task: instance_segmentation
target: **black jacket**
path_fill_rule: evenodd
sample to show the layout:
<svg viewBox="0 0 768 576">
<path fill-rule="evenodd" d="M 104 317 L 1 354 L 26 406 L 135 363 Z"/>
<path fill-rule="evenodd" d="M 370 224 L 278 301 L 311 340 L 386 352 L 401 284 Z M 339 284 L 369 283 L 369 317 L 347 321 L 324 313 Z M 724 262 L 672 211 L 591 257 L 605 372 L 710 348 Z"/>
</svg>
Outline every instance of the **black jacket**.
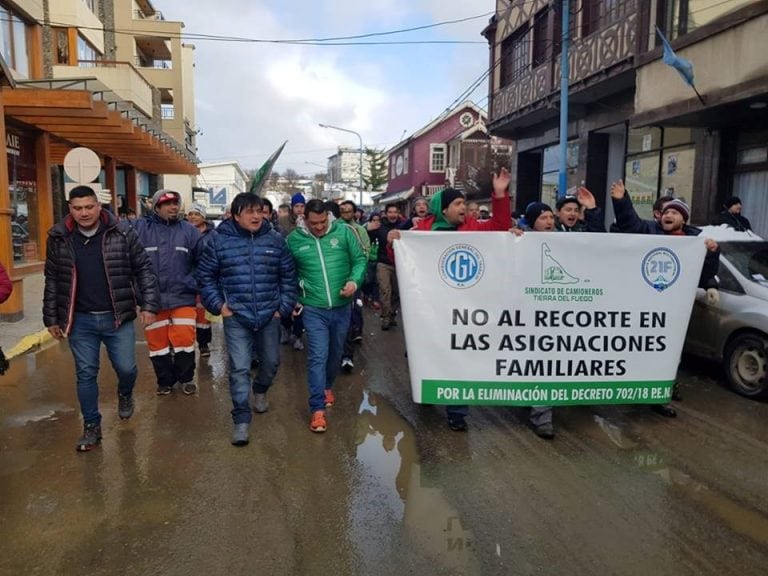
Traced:
<svg viewBox="0 0 768 576">
<path fill-rule="evenodd" d="M 102 209 L 101 222 L 106 228 L 101 235 L 104 264 L 110 287 L 110 298 L 112 302 L 116 327 L 136 317 L 136 306 L 141 302 L 142 310 L 156 313 L 159 309 L 159 291 L 151 263 L 133 228 L 128 223 L 120 222 L 108 211 Z M 76 224 L 70 215 L 50 229 L 48 234 L 43 305 L 43 320 L 46 327 L 60 326 L 66 335 L 71 331 L 75 307 L 74 295 L 77 289 L 77 282 L 88 280 L 77 278 L 72 237 Z"/>
<path fill-rule="evenodd" d="M 738 231 L 746 231 L 751 230 L 751 225 L 748 219 L 738 214 L 732 214 L 727 209 L 718 215 L 712 223 L 717 226 L 724 224 Z"/>
</svg>

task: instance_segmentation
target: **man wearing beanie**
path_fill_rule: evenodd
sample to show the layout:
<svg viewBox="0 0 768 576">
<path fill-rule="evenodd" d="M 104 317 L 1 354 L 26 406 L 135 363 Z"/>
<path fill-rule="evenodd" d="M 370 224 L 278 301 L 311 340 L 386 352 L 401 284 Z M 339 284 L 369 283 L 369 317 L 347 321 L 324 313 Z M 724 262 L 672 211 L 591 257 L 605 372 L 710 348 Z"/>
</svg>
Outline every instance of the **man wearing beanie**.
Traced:
<svg viewBox="0 0 768 576">
<path fill-rule="evenodd" d="M 502 168 L 499 174 L 494 174 L 493 179 L 492 216 L 490 220 L 480 221 L 467 214 L 465 200 L 462 192 L 452 188 L 447 188 L 435 194 L 431 202 L 431 209 L 432 215 L 418 222 L 413 230 L 422 231 L 508 231 L 511 217 L 510 199 L 507 192 L 511 178 L 507 168 Z M 470 409 L 465 405 L 451 405 L 446 407 L 448 426 L 452 431 L 463 431 L 467 430 L 466 417 Z M 400 238 L 400 230 L 391 230 L 387 237 L 387 251 L 393 256 L 392 242 Z"/>
<path fill-rule="evenodd" d="M 673 199 L 663 204 L 661 208 L 661 215 L 659 220 L 643 220 L 639 218 L 626 191 L 623 182 L 620 180 L 613 183 L 610 190 L 616 221 L 616 226 L 619 232 L 643 234 L 661 234 L 671 236 L 697 236 L 701 234 L 701 229 L 686 224 L 690 217 L 690 210 L 687 204 L 679 199 Z M 719 300 L 718 281 L 716 276 L 719 266 L 719 247 L 714 240 L 708 238 L 704 240 L 707 251 L 699 281 L 699 287 L 706 290 L 707 302 L 712 307 L 718 306 Z M 667 417 L 676 417 L 676 412 L 670 405 L 651 405 L 652 409 L 661 415 Z"/>
<path fill-rule="evenodd" d="M 291 208 L 288 216 L 280 216 L 278 219 L 278 230 L 285 238 L 304 220 L 304 212 L 306 200 L 302 193 L 295 193 L 291 198 Z"/>
<path fill-rule="evenodd" d="M 199 294 L 196 300 L 196 338 L 200 355 L 202 357 L 210 356 L 210 343 L 212 339 L 212 333 L 210 321 L 207 319 L 205 309 L 202 304 Z M 202 254 L 205 246 L 211 239 L 213 234 L 215 234 L 215 228 L 212 223 L 207 220 L 207 212 L 205 206 L 199 203 L 194 203 L 187 213 L 187 221 L 195 227 L 202 235 L 200 253 Z"/>
<path fill-rule="evenodd" d="M 741 215 L 742 209 L 742 204 L 740 199 L 734 196 L 727 199 L 723 206 L 726 209 L 718 215 L 713 222 L 713 225 L 719 226 L 724 224 L 738 231 L 747 231 L 751 230 L 751 225 L 748 219 Z"/>
<path fill-rule="evenodd" d="M 550 206 L 542 202 L 531 202 L 526 208 L 525 215 L 526 229 L 533 231 L 551 232 L 555 230 L 555 216 Z"/>
<path fill-rule="evenodd" d="M 151 360 L 156 374 L 158 395 L 169 395 L 177 381 L 185 394 L 194 394 L 197 388 L 193 380 L 195 371 L 195 340 L 197 285 L 193 274 L 201 244 L 201 235 L 195 227 L 180 217 L 181 198 L 179 193 L 171 190 L 159 190 L 152 196 L 150 213 L 136 222 L 135 229 L 151 261 L 160 288 L 160 308 L 155 321 L 144 328 Z"/>
</svg>

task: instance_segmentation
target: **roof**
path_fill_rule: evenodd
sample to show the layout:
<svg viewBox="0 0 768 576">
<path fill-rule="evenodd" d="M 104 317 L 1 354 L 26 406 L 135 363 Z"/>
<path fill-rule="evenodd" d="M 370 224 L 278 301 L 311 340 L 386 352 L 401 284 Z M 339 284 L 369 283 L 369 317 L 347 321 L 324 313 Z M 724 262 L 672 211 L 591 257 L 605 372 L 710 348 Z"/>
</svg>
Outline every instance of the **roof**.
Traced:
<svg viewBox="0 0 768 576">
<path fill-rule="evenodd" d="M 448 112 L 440 115 L 428 124 L 417 131 L 405 139 L 392 146 L 386 153 L 388 155 L 412 141 L 418 138 L 443 122 L 467 108 L 471 108 L 482 118 L 486 118 L 485 112 L 470 100 L 466 100 Z"/>
<path fill-rule="evenodd" d="M 373 198 L 373 201 L 377 203 L 387 203 L 398 202 L 406 200 L 414 193 L 415 189 L 413 186 L 404 190 L 392 192 L 387 192 L 377 196 Z"/>
<path fill-rule="evenodd" d="M 710 238 L 717 242 L 732 241 L 764 241 L 764 239 L 751 231 L 747 232 L 737 231 L 733 228 L 723 224 L 718 226 L 710 225 L 697 227 L 702 230 L 701 237 Z"/>
<path fill-rule="evenodd" d="M 60 164 L 69 150 L 79 146 L 88 147 L 101 156 L 113 158 L 120 163 L 154 174 L 197 174 L 196 158 L 171 137 L 161 131 L 152 121 L 136 111 L 129 103 L 121 100 L 108 90 L 72 89 L 73 86 L 87 85 L 91 79 L 69 79 L 65 84 L 55 80 L 17 82 L 17 88 L 2 87 L 1 96 L 6 117 L 36 128 L 54 136 L 51 142 L 51 162 Z"/>
</svg>

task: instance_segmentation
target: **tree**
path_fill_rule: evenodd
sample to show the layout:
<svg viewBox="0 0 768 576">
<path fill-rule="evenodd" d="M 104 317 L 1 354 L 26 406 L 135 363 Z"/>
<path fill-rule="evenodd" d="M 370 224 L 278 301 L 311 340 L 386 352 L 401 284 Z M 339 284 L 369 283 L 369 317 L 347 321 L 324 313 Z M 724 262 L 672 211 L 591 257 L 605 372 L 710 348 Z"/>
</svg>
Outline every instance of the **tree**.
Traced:
<svg viewBox="0 0 768 576">
<path fill-rule="evenodd" d="M 365 148 L 364 151 L 369 167 L 369 176 L 363 178 L 366 189 L 373 191 L 380 189 L 387 181 L 387 160 L 386 156 L 382 150 L 369 148 Z"/>
<path fill-rule="evenodd" d="M 296 190 L 295 186 L 296 182 L 301 176 L 293 169 L 289 168 L 284 171 L 282 176 L 286 179 L 287 183 L 287 188 L 290 193 Z"/>
</svg>

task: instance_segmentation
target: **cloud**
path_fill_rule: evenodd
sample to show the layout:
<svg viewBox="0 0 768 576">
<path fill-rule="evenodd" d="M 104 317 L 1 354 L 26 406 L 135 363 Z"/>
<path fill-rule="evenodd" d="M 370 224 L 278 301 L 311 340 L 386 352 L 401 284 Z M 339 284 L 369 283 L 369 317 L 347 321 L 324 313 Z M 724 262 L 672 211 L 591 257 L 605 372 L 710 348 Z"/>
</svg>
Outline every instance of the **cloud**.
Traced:
<svg viewBox="0 0 768 576">
<path fill-rule="evenodd" d="M 204 161 L 239 160 L 244 168 L 258 167 L 286 138 L 289 142 L 276 169 L 293 168 L 301 173 L 315 173 L 319 167 L 304 162 L 324 164 L 338 146 L 357 146 L 356 136 L 316 126 L 320 122 L 361 132 L 364 145 L 385 148 L 398 141 L 404 129 L 410 134 L 429 122 L 481 74 L 487 65 L 487 46 L 421 46 L 331 47 L 192 41 L 196 46 L 195 61 L 196 124 L 204 134 L 198 137 L 199 157 Z M 167 18 L 185 21 L 185 32 L 260 38 L 306 38 L 347 35 L 409 27 L 436 21 L 459 18 L 482 12 L 485 8 L 468 8 L 465 3 L 430 0 L 321 0 L 308 4 L 305 0 L 274 1 L 218 0 L 216 15 L 211 17 L 210 4 L 194 0 L 163 0 L 157 4 Z M 483 40 L 479 35 L 487 20 L 481 19 L 442 28 L 383 39 L 442 39 Z M 487 94 L 486 84 L 474 96 L 478 100 Z"/>
</svg>

